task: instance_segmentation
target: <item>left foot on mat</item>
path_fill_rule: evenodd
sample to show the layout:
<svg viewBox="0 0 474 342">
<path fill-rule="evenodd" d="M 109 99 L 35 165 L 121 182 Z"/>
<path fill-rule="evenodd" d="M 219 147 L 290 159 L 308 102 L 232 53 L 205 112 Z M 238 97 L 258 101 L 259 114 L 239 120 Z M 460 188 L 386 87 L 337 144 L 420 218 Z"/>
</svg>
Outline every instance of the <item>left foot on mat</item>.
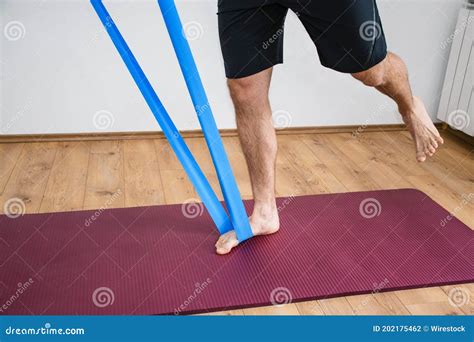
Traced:
<svg viewBox="0 0 474 342">
<path fill-rule="evenodd" d="M 260 210 L 254 211 L 253 215 L 249 219 L 252 231 L 254 236 L 263 235 L 267 235 L 275 233 L 279 230 L 279 222 L 278 211 L 276 207 L 269 210 Z M 218 240 L 215 245 L 216 247 L 216 253 L 222 255 L 227 254 L 235 247 L 239 244 L 236 234 L 237 233 L 233 230 L 220 236 Z M 263 211 L 268 211 L 264 214 Z"/>
</svg>

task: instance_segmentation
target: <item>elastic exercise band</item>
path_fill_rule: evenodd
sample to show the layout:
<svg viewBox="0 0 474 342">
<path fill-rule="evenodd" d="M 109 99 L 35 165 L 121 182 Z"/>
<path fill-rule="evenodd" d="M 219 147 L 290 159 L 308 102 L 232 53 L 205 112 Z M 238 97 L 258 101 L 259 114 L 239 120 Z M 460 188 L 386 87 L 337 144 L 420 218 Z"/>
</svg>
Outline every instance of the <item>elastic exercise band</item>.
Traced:
<svg viewBox="0 0 474 342">
<path fill-rule="evenodd" d="M 173 0 L 158 0 L 159 5 L 184 77 L 189 92 L 191 97 L 211 155 L 230 216 L 239 241 L 245 240 L 253 236 L 252 232 L 244 206 L 228 159 L 206 94 L 196 65 L 182 26 L 177 9 Z"/>
<path fill-rule="evenodd" d="M 163 131 L 170 144 L 185 170 L 221 234 L 232 230 L 232 224 L 228 216 L 204 175 L 168 114 L 127 44 L 103 4 L 101 0 L 90 0 L 93 6 L 118 51 L 137 85 Z"/>
</svg>

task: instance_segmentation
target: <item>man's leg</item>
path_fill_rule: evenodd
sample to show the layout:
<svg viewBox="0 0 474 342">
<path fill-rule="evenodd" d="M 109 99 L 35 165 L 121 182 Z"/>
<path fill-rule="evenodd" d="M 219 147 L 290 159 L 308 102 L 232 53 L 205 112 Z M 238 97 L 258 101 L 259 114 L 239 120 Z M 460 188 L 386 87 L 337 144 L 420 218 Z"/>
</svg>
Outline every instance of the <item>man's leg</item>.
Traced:
<svg viewBox="0 0 474 342">
<path fill-rule="evenodd" d="M 383 61 L 369 69 L 365 71 L 352 74 L 352 76 L 364 83 L 366 85 L 374 87 L 384 94 L 390 97 L 397 103 L 399 111 L 411 134 L 416 146 L 416 157 L 419 162 L 425 161 L 427 156 L 432 156 L 440 144 L 443 144 L 443 140 L 428 114 L 422 101 L 418 98 L 412 95 L 408 79 L 408 75 L 406 67 L 403 61 L 398 56 L 393 53 L 389 52 Z"/>
<path fill-rule="evenodd" d="M 254 209 L 250 218 L 250 222 L 254 235 L 261 235 L 275 233 L 279 228 L 279 221 L 275 198 L 275 167 L 277 148 L 277 142 L 272 120 L 272 115 L 268 95 L 272 72 L 271 67 L 254 75 L 237 79 L 229 79 L 228 84 L 231 96 L 234 104 L 239 137 L 247 163 L 251 180 L 254 199 Z M 232 248 L 238 245 L 238 241 L 235 232 L 232 231 L 221 236 L 216 244 L 216 250 L 218 254 L 225 254 L 230 252 Z"/>
</svg>

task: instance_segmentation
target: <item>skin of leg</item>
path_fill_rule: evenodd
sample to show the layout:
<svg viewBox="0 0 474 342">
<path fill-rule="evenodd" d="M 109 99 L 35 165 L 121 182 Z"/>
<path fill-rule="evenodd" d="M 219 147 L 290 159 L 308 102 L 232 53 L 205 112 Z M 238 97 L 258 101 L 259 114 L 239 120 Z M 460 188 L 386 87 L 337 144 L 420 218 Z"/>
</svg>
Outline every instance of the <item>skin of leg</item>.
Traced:
<svg viewBox="0 0 474 342">
<path fill-rule="evenodd" d="M 400 57 L 390 51 L 383 61 L 369 69 L 361 72 L 352 74 L 352 76 L 363 83 L 368 86 L 374 87 L 379 91 L 393 99 L 397 103 L 398 109 L 411 135 L 415 142 L 417 160 L 421 162 L 425 161 L 427 156 L 432 156 L 440 144 L 443 144 L 443 140 L 428 114 L 422 101 L 418 98 L 413 96 L 410 87 L 407 69 L 404 63 Z"/>
<path fill-rule="evenodd" d="M 237 125 L 240 142 L 246 159 L 251 181 L 254 200 L 254 207 L 250 222 L 254 235 L 262 235 L 275 233 L 279 228 L 278 212 L 275 200 L 275 168 L 277 149 L 277 142 L 268 95 L 272 72 L 272 67 L 247 77 L 228 80 L 229 91 L 235 108 Z M 216 244 L 216 250 L 218 254 L 228 254 L 233 247 L 237 246 L 238 242 L 234 230 L 221 236 Z"/>
</svg>

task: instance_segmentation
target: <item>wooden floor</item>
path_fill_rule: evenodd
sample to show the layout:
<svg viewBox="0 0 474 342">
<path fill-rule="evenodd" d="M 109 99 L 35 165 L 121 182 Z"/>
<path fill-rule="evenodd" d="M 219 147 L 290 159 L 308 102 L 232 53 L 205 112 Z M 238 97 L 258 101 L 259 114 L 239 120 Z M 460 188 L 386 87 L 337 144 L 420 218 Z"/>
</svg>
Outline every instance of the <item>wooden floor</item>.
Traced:
<svg viewBox="0 0 474 342">
<path fill-rule="evenodd" d="M 188 199 L 198 197 L 165 139 L 145 139 L 139 140 L 0 144 L 0 207 L 10 198 L 21 198 L 26 204 L 27 213 L 66 211 L 107 207 L 128 207 L 146 205 L 181 203 Z M 406 132 L 361 133 L 356 139 L 349 133 L 325 134 L 279 135 L 279 151 L 277 163 L 277 196 L 401 188 L 417 188 L 425 192 L 469 226 L 474 229 L 473 203 L 463 204 L 463 196 L 474 193 L 474 160 L 473 147 L 444 132 L 445 144 L 434 158 L 423 164 L 416 164 L 412 144 Z M 458 307 L 451 305 L 447 295 L 454 286 L 435 287 L 337 298 L 289 304 L 282 307 L 265 307 L 223 312 L 222 314 L 246 314 L 332 315 L 337 314 L 474 314 L 474 284 L 457 285 L 471 298 L 468 304 Z M 251 189 L 243 155 L 236 137 L 225 137 L 224 142 L 244 198 L 251 198 Z M 204 140 L 200 138 L 191 138 L 186 141 L 217 193 L 218 184 Z"/>
</svg>

